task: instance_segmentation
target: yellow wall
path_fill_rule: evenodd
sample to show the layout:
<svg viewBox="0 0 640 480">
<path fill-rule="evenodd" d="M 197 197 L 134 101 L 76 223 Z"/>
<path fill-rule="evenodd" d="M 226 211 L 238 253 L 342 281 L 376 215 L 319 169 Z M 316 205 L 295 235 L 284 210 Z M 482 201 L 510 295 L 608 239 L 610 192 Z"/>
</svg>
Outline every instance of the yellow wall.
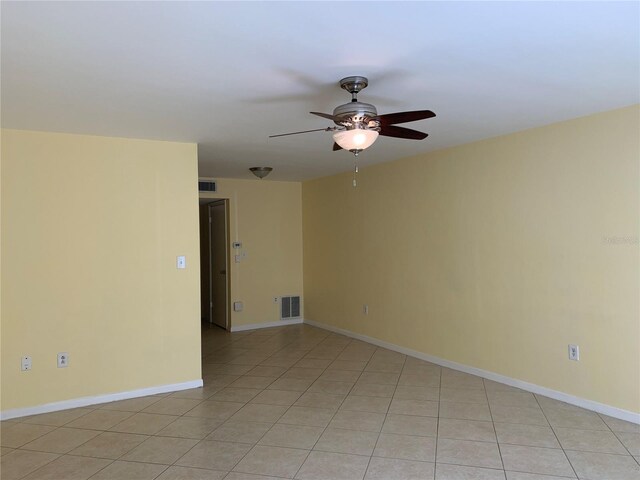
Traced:
<svg viewBox="0 0 640 480">
<path fill-rule="evenodd" d="M 2 388 L 2 411 L 93 395 L 113 393 L 200 379 L 200 332 L 197 165 L 197 145 L 174 143 L 22 131 L 2 130 L 2 268 L 1 272 Z M 56 353 L 69 352 L 70 366 L 64 370 L 56 368 Z M 32 355 L 33 371 L 20 372 L 20 356 Z M 176 255 L 187 255 L 187 270 L 176 270 Z"/>
<path fill-rule="evenodd" d="M 639 215 L 639 108 L 634 106 L 363 169 L 355 189 L 351 185 L 351 173 L 305 182 L 303 192 L 305 318 L 357 332 L 412 349 L 630 411 L 640 412 Z M 567 344 L 580 345 L 581 361 L 568 361 Z M 363 315 L 364 304 L 369 304 L 369 315 Z"/>
<path fill-rule="evenodd" d="M 243 312 L 231 312 L 231 327 L 235 328 L 245 325 L 280 321 L 279 303 L 274 302 L 274 298 L 286 295 L 303 295 L 302 250 L 302 228 L 301 183 L 259 180 L 246 180 L 217 178 L 217 193 L 200 193 L 203 198 L 229 198 L 230 222 L 230 242 L 242 241 L 242 250 L 231 250 L 231 302 L 242 301 L 244 305 Z M 234 255 L 242 253 L 247 256 L 239 263 L 234 262 Z"/>
</svg>

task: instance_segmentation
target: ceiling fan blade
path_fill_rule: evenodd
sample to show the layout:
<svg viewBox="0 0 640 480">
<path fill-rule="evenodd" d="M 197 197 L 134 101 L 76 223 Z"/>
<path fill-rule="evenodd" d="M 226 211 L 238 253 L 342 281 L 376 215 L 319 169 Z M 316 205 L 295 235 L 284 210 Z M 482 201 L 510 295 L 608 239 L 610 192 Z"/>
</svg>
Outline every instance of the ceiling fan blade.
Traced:
<svg viewBox="0 0 640 480">
<path fill-rule="evenodd" d="M 335 142 L 334 141 L 333 147 L 333 151 L 337 151 L 342 149 L 342 147 L 338 144 Z"/>
<path fill-rule="evenodd" d="M 377 118 L 383 126 L 396 124 L 401 123 L 406 123 L 428 118 L 436 117 L 435 113 L 429 110 L 421 110 L 419 111 L 412 111 L 392 113 L 388 114 L 380 115 Z"/>
<path fill-rule="evenodd" d="M 309 112 L 309 113 L 325 118 L 333 121 L 336 118 L 332 115 L 319 112 Z"/>
<path fill-rule="evenodd" d="M 399 138 L 408 139 L 421 140 L 427 137 L 428 134 L 418 131 L 402 127 L 395 126 L 391 125 L 385 125 L 380 128 L 379 135 Z"/>
<path fill-rule="evenodd" d="M 270 138 L 281 137 L 283 136 L 294 135 L 298 134 L 314 132 L 319 131 L 332 131 L 335 129 L 332 127 L 327 127 L 325 128 L 315 129 L 311 130 L 301 131 L 282 134 L 272 135 L 268 137 Z"/>
</svg>

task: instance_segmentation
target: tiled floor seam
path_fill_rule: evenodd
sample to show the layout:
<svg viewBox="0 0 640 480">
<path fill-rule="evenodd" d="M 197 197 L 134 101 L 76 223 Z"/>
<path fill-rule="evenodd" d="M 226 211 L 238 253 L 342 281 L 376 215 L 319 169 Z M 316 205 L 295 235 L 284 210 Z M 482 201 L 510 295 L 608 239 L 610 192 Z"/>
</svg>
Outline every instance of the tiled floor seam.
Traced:
<svg viewBox="0 0 640 480">
<path fill-rule="evenodd" d="M 533 394 L 537 404 L 551 429 L 555 437 L 557 442 L 573 472 L 574 472 L 575 478 L 578 479 L 580 478 L 575 468 L 558 437 L 556 432 L 548 418 L 544 410 L 540 404 L 537 394 Z"/>
<path fill-rule="evenodd" d="M 620 437 L 620 436 L 617 434 L 622 432 L 618 432 L 614 431 L 605 421 L 605 423 L 615 437 L 622 445 L 626 450 L 628 453 L 636 462 L 640 467 L 640 453 L 639 451 L 639 455 L 635 456 L 633 454 L 629 449 L 625 443 Z"/>
<path fill-rule="evenodd" d="M 442 373 L 440 370 L 440 375 L 438 385 L 438 414 L 436 426 L 436 432 L 434 454 L 434 468 L 433 475 L 435 480 L 437 474 L 437 466 L 438 462 L 437 461 L 438 443 L 440 423 L 440 409 L 441 403 L 442 381 Z M 406 359 L 405 364 L 406 366 Z"/>
<path fill-rule="evenodd" d="M 334 412 L 332 416 L 328 421 L 326 426 L 325 426 L 312 447 L 310 448 L 309 453 L 296 472 L 293 477 L 295 479 L 304 465 L 309 456 L 326 431 L 334 417 L 339 411 L 340 406 L 342 405 L 354 387 L 357 382 L 357 379 L 352 386 L 346 394 Z M 323 372 L 325 372 L 333 362 L 338 358 L 340 354 L 338 354 L 334 360 L 327 366 Z M 342 354 L 349 344 L 351 344 L 353 340 L 348 342 L 341 351 Z M 362 373 L 358 376 L 358 380 Z M 307 389 L 305 392 L 309 390 Z"/>
<path fill-rule="evenodd" d="M 384 420 L 383 424 L 377 438 L 368 461 L 363 477 L 366 477 L 370 467 L 371 461 L 372 460 L 379 441 L 382 434 L 382 430 L 384 427 Z M 397 389 L 397 381 L 394 388 L 394 392 L 388 405 L 385 414 L 385 422 L 394 397 L 395 393 Z M 406 364 L 406 355 L 403 360 L 403 364 L 401 372 Z M 380 347 L 378 347 L 374 350 L 374 354 L 371 357 L 375 356 L 375 352 L 377 352 Z M 365 366 L 363 372 L 365 371 L 367 366 L 371 360 L 369 360 Z M 355 388 L 355 382 L 354 385 Z"/>
<path fill-rule="evenodd" d="M 243 457 L 239 459 L 232 468 L 231 468 L 229 473 L 233 472 L 233 471 L 242 460 L 258 445 L 260 440 L 268 433 L 273 426 L 277 424 L 279 419 L 280 419 L 294 406 L 295 402 L 289 406 L 278 418 L 271 426 L 265 433 L 261 435 L 257 442 L 254 443 L 252 447 L 248 450 L 246 454 L 242 456 Z M 313 449 L 310 449 L 305 457 L 305 458 L 296 472 L 293 478 L 297 475 L 300 469 L 308 457 L 312 450 Z M 285 374 L 288 369 L 286 370 L 281 375 L 281 376 Z M 323 370 L 324 373 L 328 367 L 328 366 Z M 342 351 L 346 348 L 346 344 L 345 346 Z M 303 392 L 301 396 L 305 393 Z M 308 389 L 304 391 L 306 392 Z M 293 367 L 288 367 L 291 368 Z M 269 356 L 268 358 L 270 358 Z M 304 358 L 303 356 L 302 358 Z M 279 376 L 278 378 L 280 378 Z M 264 388 L 263 390 L 265 390 Z M 274 354 L 275 356 L 275 353 Z M 326 430 L 326 427 L 325 428 Z M 324 433 L 324 430 L 323 431 Z M 317 441 L 316 442 L 317 444 Z M 315 447 L 315 444 L 314 445 Z"/>
<path fill-rule="evenodd" d="M 503 458 L 502 451 L 495 426 L 491 405 L 491 402 L 489 401 L 489 397 L 487 393 L 485 380 L 483 378 L 482 382 L 487 403 L 489 409 L 489 413 L 493 430 L 495 437 L 498 450 L 502 466 L 502 469 L 506 476 L 506 471 Z"/>
<path fill-rule="evenodd" d="M 62 455 L 60 455 L 60 456 L 46 463 L 35 470 L 24 475 L 18 478 L 22 479 L 36 472 L 40 469 L 45 467 L 46 466 L 62 457 Z"/>
</svg>

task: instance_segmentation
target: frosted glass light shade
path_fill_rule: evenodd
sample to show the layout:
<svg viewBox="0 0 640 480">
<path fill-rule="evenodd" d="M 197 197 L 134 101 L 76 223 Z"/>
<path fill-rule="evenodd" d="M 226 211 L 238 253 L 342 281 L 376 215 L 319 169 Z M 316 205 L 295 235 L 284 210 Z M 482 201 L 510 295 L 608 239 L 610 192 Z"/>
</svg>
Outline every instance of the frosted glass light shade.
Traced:
<svg viewBox="0 0 640 480">
<path fill-rule="evenodd" d="M 349 151 L 354 150 L 363 150 L 371 146 L 376 140 L 378 136 L 378 132 L 374 130 L 363 129 L 355 129 L 336 132 L 333 136 L 334 141 L 342 148 Z"/>
<path fill-rule="evenodd" d="M 254 175 L 260 179 L 261 179 L 267 176 L 273 169 L 272 167 L 252 167 L 248 169 L 254 174 Z"/>
</svg>

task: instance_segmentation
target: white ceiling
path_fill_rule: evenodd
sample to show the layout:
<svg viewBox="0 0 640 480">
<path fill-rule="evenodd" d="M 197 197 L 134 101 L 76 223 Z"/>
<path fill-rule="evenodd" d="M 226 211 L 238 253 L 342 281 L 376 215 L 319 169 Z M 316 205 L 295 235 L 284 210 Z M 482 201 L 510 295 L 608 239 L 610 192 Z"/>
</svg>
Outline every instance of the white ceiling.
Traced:
<svg viewBox="0 0 640 480">
<path fill-rule="evenodd" d="M 217 177 L 253 178 L 247 169 L 252 166 L 274 166 L 270 180 L 302 180 L 350 170 L 353 164 L 349 152 L 332 152 L 331 133 L 321 132 L 271 139 L 267 135 L 329 126 L 333 123 L 307 113 L 312 110 L 331 113 L 334 107 L 351 99 L 336 83 L 345 75 L 369 76 L 370 86 L 359 95 L 361 101 L 375 104 L 379 113 L 423 109 L 433 109 L 437 118 L 402 125 L 430 133 L 423 142 L 382 137 L 359 157 L 360 165 L 368 165 L 629 105 L 639 102 L 640 40 L 640 2 L 137 2 L 1 2 L 1 73 L 2 127 L 191 142 L 199 143 L 200 175 Z"/>
</svg>

